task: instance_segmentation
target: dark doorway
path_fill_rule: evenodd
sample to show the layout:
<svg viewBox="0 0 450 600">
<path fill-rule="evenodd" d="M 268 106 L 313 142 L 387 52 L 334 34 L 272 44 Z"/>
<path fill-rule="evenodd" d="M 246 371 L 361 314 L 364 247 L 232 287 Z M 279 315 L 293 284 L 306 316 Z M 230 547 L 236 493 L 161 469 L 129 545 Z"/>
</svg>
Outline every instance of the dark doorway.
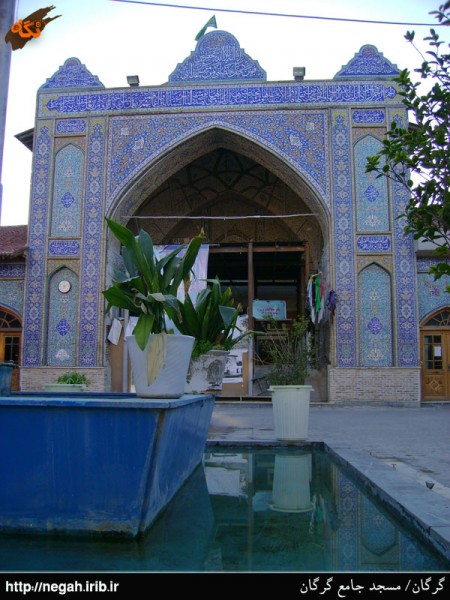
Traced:
<svg viewBox="0 0 450 600">
<path fill-rule="evenodd" d="M 284 244 L 263 243 L 251 244 L 235 244 L 211 245 L 208 263 L 208 278 L 219 277 L 223 285 L 231 287 L 236 302 L 240 303 L 249 314 L 253 316 L 252 305 L 253 300 L 284 301 L 286 305 L 286 319 L 292 319 L 304 313 L 305 301 L 304 297 L 305 283 L 308 277 L 307 268 L 307 244 L 288 243 Z"/>
</svg>

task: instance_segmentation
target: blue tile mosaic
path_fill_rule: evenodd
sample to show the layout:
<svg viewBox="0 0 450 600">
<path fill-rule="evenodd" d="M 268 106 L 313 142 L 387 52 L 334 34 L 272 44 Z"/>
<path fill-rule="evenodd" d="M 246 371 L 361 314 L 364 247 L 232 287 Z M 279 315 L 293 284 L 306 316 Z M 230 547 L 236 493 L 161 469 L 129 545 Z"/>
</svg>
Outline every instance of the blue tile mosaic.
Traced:
<svg viewBox="0 0 450 600">
<path fill-rule="evenodd" d="M 357 571 L 380 572 L 389 572 L 408 571 L 408 565 L 411 571 L 417 571 L 419 565 L 423 565 L 423 572 L 429 570 L 428 557 L 420 552 L 419 546 L 413 541 L 408 533 L 397 529 L 392 524 L 388 516 L 382 514 L 373 502 L 358 492 L 357 487 L 351 484 L 339 471 L 336 478 L 337 498 L 339 499 L 336 508 L 339 518 L 339 527 L 336 532 L 337 558 L 332 567 L 333 572 L 353 572 Z"/>
<path fill-rule="evenodd" d="M 356 344 L 355 335 L 356 327 L 354 245 L 353 203 L 351 163 L 351 149 L 349 119 L 349 112 L 345 110 L 332 110 L 332 158 L 334 190 L 334 256 L 336 271 L 336 291 L 338 298 L 336 317 L 336 364 L 340 367 L 356 367 Z"/>
<path fill-rule="evenodd" d="M 75 366 L 78 311 L 78 276 L 68 268 L 61 268 L 50 277 L 49 288 L 47 346 L 47 366 Z M 61 293 L 58 287 L 59 283 L 64 280 L 69 282 L 71 286 L 67 293 Z"/>
<path fill-rule="evenodd" d="M 429 267 L 435 265 L 440 261 L 438 259 L 426 258 L 418 258 L 417 261 L 418 272 L 417 276 L 418 282 L 418 302 L 419 318 L 421 322 L 424 319 L 440 308 L 446 307 L 450 305 L 450 295 L 446 290 L 446 286 L 450 286 L 450 276 L 445 275 L 439 279 L 435 280 L 433 275 L 429 274 Z"/>
<path fill-rule="evenodd" d="M 140 88 L 136 90 L 95 92 L 87 93 L 41 94 L 39 101 L 38 112 L 39 117 L 57 116 L 62 114 L 83 116 L 87 113 L 103 114 L 124 113 L 128 111 L 133 114 L 150 110 L 163 112 L 170 108 L 182 109 L 215 107 L 221 109 L 246 106 L 250 108 L 278 106 L 278 107 L 309 104 L 323 104 L 332 105 L 342 103 L 348 105 L 366 103 L 387 103 L 398 100 L 397 87 L 393 83 L 374 82 L 322 83 L 251 84 L 235 86 L 203 86 L 199 85 L 183 88 L 169 86 L 161 88 Z"/>
<path fill-rule="evenodd" d="M 37 123 L 35 135 L 32 181 L 30 217 L 29 224 L 29 246 L 27 260 L 23 340 L 23 354 L 22 365 L 27 366 L 38 366 L 42 364 L 42 350 L 44 346 L 42 341 L 44 316 L 44 298 L 46 285 L 46 259 L 49 183 L 52 170 L 52 143 L 53 125 L 52 121 L 43 121 Z"/>
<path fill-rule="evenodd" d="M 100 300 L 100 276 L 102 272 L 102 239 L 104 232 L 104 218 L 103 195 L 105 182 L 103 166 L 104 161 L 106 137 L 105 132 L 106 127 L 105 118 L 90 119 L 87 158 L 87 171 L 84 206 L 84 233 L 82 257 L 81 294 L 79 333 L 78 346 L 79 344 L 78 367 L 94 367 L 98 365 L 100 310 L 104 307 Z"/>
<path fill-rule="evenodd" d="M 429 273 L 429 271 L 432 266 L 436 266 L 439 262 L 443 262 L 439 259 L 430 257 L 418 257 L 417 260 L 417 272 L 420 273 Z"/>
<path fill-rule="evenodd" d="M 397 66 L 393 64 L 380 53 L 374 45 L 364 45 L 354 56 L 335 76 L 335 78 L 382 77 L 388 77 L 390 78 L 398 76 L 400 72 Z"/>
<path fill-rule="evenodd" d="M 228 32 L 218 30 L 206 34 L 198 41 L 195 51 L 191 55 L 178 65 L 168 79 L 169 83 L 195 83 L 209 81 L 266 81 L 266 73 L 260 66 L 258 62 L 250 58 L 240 46 L 238 40 Z"/>
<path fill-rule="evenodd" d="M 362 270 L 358 276 L 358 304 L 359 326 L 359 364 L 366 367 L 393 366 L 392 321 L 392 307 L 391 276 L 386 270 L 375 264 L 371 264 Z"/>
<path fill-rule="evenodd" d="M 169 86 L 109 90 L 76 59 L 70 59 L 39 89 L 30 220 L 30 249 L 27 268 L 24 337 L 24 365 L 31 366 L 42 364 L 42 350 L 48 337 L 50 363 L 94 367 L 103 364 L 103 301 L 100 288 L 105 270 L 104 214 L 133 214 L 142 198 L 124 193 L 157 161 L 174 148 L 210 129 L 221 129 L 251 142 L 276 156 L 305 181 L 325 209 L 321 214 L 333 221 L 333 239 L 325 240 L 328 259 L 324 269 L 334 274 L 334 286 L 338 299 L 335 323 L 336 339 L 336 367 L 353 367 L 373 361 L 375 366 L 392 366 L 397 355 L 399 367 L 417 365 L 417 329 L 416 288 L 413 241 L 403 236 L 401 223 L 394 220 L 404 209 L 405 195 L 394 185 L 390 210 L 386 180 L 376 180 L 365 173 L 366 156 L 376 154 L 382 142 L 366 130 L 377 132 L 390 121 L 405 119 L 396 82 L 386 81 L 399 71 L 372 46 L 364 46 L 331 82 L 265 82 L 265 72 L 241 49 L 236 39 L 227 32 L 213 32 L 202 37 L 193 53 L 169 76 Z M 57 257 L 80 258 L 79 307 L 73 308 L 78 320 L 56 308 L 47 322 L 45 316 L 49 298 L 45 289 L 47 258 L 50 266 L 62 262 Z M 389 272 L 368 262 L 373 258 L 392 267 L 396 298 L 390 298 L 389 311 L 369 298 L 377 282 L 392 292 Z M 363 296 L 371 311 L 363 324 L 358 310 Z M 359 135 L 363 126 L 367 134 L 352 146 L 352 124 Z M 356 252 L 360 273 L 356 278 Z M 384 337 L 390 322 L 390 338 Z M 50 229 L 47 220 L 50 208 Z"/>
<path fill-rule="evenodd" d="M 78 256 L 80 252 L 80 242 L 76 240 L 50 240 L 48 250 L 50 256 Z"/>
<path fill-rule="evenodd" d="M 405 218 L 400 216 L 404 213 L 409 196 L 408 191 L 398 183 L 394 183 L 392 187 L 394 235 L 394 263 L 396 298 L 395 303 L 397 310 L 397 348 L 398 366 L 403 367 L 419 366 L 418 339 L 417 286 L 415 263 L 414 244 L 413 237 L 404 233 L 406 222 Z M 406 115 L 403 109 L 389 111 L 389 123 L 396 119 L 400 122 L 406 122 Z"/>
<path fill-rule="evenodd" d="M 397 554 L 399 550 L 398 545 L 398 531 L 396 527 L 388 517 L 383 515 L 377 507 L 366 496 L 362 496 L 360 509 L 361 511 L 361 540 L 363 548 L 376 558 L 383 557 L 384 565 L 389 559 L 389 555 L 393 551 L 393 564 L 397 564 L 398 559 Z"/>
<path fill-rule="evenodd" d="M 325 111 L 283 111 L 259 113 L 254 111 L 237 114 L 218 113 L 203 115 L 163 115 L 111 118 L 109 131 L 108 198 L 107 209 L 111 206 L 123 187 L 128 184 L 154 160 L 189 137 L 211 128 L 216 127 L 232 131 L 270 149 L 276 154 L 295 166 L 325 200 L 329 206 L 330 202 L 328 154 L 327 116 Z"/>
<path fill-rule="evenodd" d="M 51 236 L 80 236 L 81 222 L 82 188 L 83 177 L 84 155 L 83 151 L 79 148 L 72 144 L 68 144 L 57 152 L 55 159 L 54 178 L 54 182 L 52 206 Z"/>
<path fill-rule="evenodd" d="M 86 129 L 86 119 L 64 119 L 56 121 L 56 134 L 65 134 L 84 133 Z"/>
<path fill-rule="evenodd" d="M 359 235 L 357 238 L 357 251 L 363 253 L 391 252 L 391 237 L 387 235 Z"/>
<path fill-rule="evenodd" d="M 13 309 L 19 316 L 23 316 L 24 290 L 24 281 L 21 279 L 6 279 L 0 278 L 0 305 L 7 308 Z"/>
<path fill-rule="evenodd" d="M 25 276 L 26 269 L 26 265 L 23 263 L 4 263 L 0 265 L 0 278 L 15 278 L 20 277 L 20 278 Z"/>
<path fill-rule="evenodd" d="M 85 65 L 82 64 L 78 58 L 73 57 L 66 60 L 56 73 L 51 76 L 39 89 L 42 90 L 49 90 L 73 88 L 104 88 L 104 85 L 100 81 L 97 76 L 92 75 L 88 70 Z"/>
<path fill-rule="evenodd" d="M 385 111 L 381 109 L 356 109 L 352 111 L 352 119 L 354 123 L 359 125 L 368 124 L 373 125 L 384 124 L 385 120 Z"/>
<path fill-rule="evenodd" d="M 340 522 L 338 531 L 337 542 L 339 549 L 337 556 L 337 564 L 333 567 L 339 572 L 354 571 L 358 568 L 359 562 L 358 548 L 359 546 L 359 529 L 358 525 L 359 517 L 359 495 L 356 486 L 352 485 L 353 484 L 338 471 L 337 480 L 337 493 L 339 500 L 339 518 Z"/>
<path fill-rule="evenodd" d="M 370 232 L 387 231 L 390 229 L 387 184 L 386 178 L 377 178 L 375 173 L 366 173 L 367 156 L 376 155 L 382 147 L 382 142 L 373 136 L 369 135 L 359 140 L 355 145 L 354 149 L 357 215 L 357 230 L 360 232 Z"/>
</svg>

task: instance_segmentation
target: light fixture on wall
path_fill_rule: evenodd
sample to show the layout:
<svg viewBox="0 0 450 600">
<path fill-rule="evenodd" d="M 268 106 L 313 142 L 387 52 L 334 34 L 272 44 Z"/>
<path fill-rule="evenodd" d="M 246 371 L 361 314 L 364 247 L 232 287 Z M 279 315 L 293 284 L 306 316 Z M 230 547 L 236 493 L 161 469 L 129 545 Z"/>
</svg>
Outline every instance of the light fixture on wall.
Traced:
<svg viewBox="0 0 450 600">
<path fill-rule="evenodd" d="M 137 75 L 130 75 L 128 76 L 127 77 L 127 81 L 130 86 L 131 87 L 135 87 L 139 86 L 139 76 Z"/>
<path fill-rule="evenodd" d="M 305 67 L 294 67 L 293 70 L 294 79 L 297 81 L 300 81 L 304 79 L 306 70 Z"/>
</svg>

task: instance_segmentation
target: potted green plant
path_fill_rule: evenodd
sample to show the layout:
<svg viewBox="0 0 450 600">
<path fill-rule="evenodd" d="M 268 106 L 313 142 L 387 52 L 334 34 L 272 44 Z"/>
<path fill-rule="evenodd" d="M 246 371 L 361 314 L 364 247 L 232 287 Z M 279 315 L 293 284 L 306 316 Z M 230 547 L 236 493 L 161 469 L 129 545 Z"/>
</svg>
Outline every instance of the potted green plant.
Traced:
<svg viewBox="0 0 450 600">
<path fill-rule="evenodd" d="M 309 320 L 305 317 L 298 316 L 289 326 L 280 327 L 274 319 L 270 324 L 268 330 L 261 340 L 261 346 L 265 353 L 269 367 L 266 376 L 272 396 L 272 402 L 275 434 L 277 439 L 295 441 L 308 439 L 310 395 L 313 387 L 304 383 L 310 368 L 311 354 L 308 334 Z"/>
<path fill-rule="evenodd" d="M 191 271 L 194 264 L 204 236 L 203 231 L 187 245 L 183 243 L 167 255 L 160 258 L 148 233 L 141 230 L 137 236 L 129 229 L 110 219 L 106 218 L 109 229 L 122 245 L 122 254 L 125 272 L 115 274 L 110 287 L 102 292 L 107 301 L 106 313 L 114 306 L 129 311 L 130 315 L 139 317 L 132 335 L 126 338 L 137 396 L 153 398 L 179 398 L 183 393 L 194 340 L 192 336 L 177 334 L 170 329 L 167 318 L 178 314 L 179 308 L 177 293 L 181 284 L 189 285 Z"/>
<path fill-rule="evenodd" d="M 236 323 L 242 310 L 240 305 L 235 306 L 231 288 L 226 288 L 223 292 L 219 278 L 207 281 L 207 287 L 201 290 L 193 302 L 187 290 L 183 301 L 178 300 L 178 310 L 173 311 L 172 320 L 179 331 L 195 338 L 185 389 L 187 393 L 198 393 L 221 390 L 223 378 L 227 357 L 231 349 L 240 341 L 254 332 L 248 331 L 242 332 Z"/>
<path fill-rule="evenodd" d="M 91 383 L 89 379 L 85 374 L 74 371 L 69 371 L 62 374 L 57 378 L 56 383 L 46 384 L 45 389 L 46 391 L 65 392 L 81 392 L 85 390 L 86 386 Z"/>
</svg>

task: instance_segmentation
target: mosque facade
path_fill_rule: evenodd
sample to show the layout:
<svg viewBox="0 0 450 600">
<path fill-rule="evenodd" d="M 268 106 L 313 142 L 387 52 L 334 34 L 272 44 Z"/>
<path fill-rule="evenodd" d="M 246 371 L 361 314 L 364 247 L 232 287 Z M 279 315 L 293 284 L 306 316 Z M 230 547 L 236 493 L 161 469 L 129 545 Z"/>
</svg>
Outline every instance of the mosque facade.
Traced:
<svg viewBox="0 0 450 600">
<path fill-rule="evenodd" d="M 42 389 L 62 372 L 72 370 L 88 373 L 93 391 L 128 390 L 125 359 L 120 344 L 109 335 L 113 321 L 123 322 L 120 313 L 106 315 L 103 294 L 120 256 L 108 234 L 105 216 L 136 229 L 145 228 L 158 245 L 183 243 L 203 229 L 208 250 L 208 277 L 220 276 L 246 308 L 249 323 L 257 328 L 269 312 L 278 311 L 285 322 L 306 311 L 314 328 L 320 354 L 314 380 L 318 400 L 332 402 L 355 401 L 405 403 L 449 399 L 449 305 L 444 278 L 435 282 L 428 269 L 433 263 L 432 249 L 404 234 L 403 212 L 409 196 L 402 186 L 365 172 L 366 158 L 377 153 L 392 122 L 407 126 L 407 115 L 395 80 L 400 70 L 371 45 L 364 45 L 331 80 L 308 81 L 301 72 L 291 81 L 270 82 L 258 62 L 246 54 L 232 34 L 218 30 L 204 34 L 189 57 L 177 65 L 165 85 L 108 89 L 76 58 L 70 58 L 38 89 L 33 144 L 33 164 L 26 250 L 0 253 L 0 341 L 7 359 L 6 338 L 15 337 L 14 353 L 20 363 L 20 390 Z M 257 368 L 252 347 L 242 395 L 257 395 Z"/>
</svg>

